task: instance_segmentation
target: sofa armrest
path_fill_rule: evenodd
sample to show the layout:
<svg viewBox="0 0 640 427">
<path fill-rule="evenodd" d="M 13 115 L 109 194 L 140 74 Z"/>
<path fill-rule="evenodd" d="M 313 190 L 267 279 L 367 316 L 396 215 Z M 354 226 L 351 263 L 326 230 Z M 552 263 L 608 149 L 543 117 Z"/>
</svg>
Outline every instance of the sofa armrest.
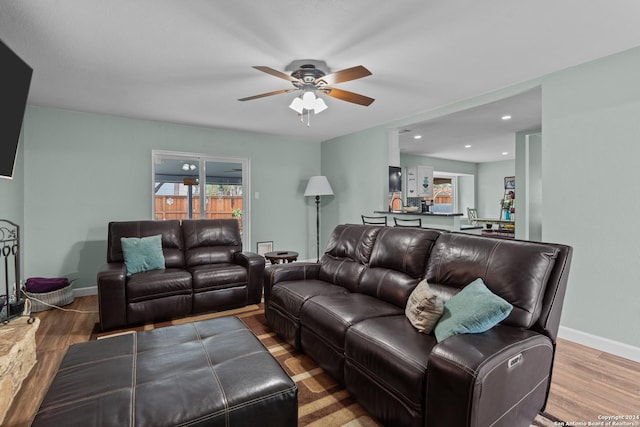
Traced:
<svg viewBox="0 0 640 427">
<path fill-rule="evenodd" d="M 425 412 L 425 424 L 430 427 L 449 426 L 471 426 L 476 427 L 492 425 L 500 419 L 499 425 L 529 425 L 538 412 L 544 408 L 546 402 L 555 347 L 549 338 L 536 332 L 501 325 L 481 334 L 463 334 L 450 337 L 434 347 L 428 361 Z"/>
<path fill-rule="evenodd" d="M 108 263 L 101 268 L 97 275 L 98 299 L 99 309 L 100 325 L 102 330 L 114 329 L 127 324 L 126 313 L 126 305 L 127 305 L 125 288 L 126 278 L 126 268 L 124 263 L 120 262 Z"/>
<path fill-rule="evenodd" d="M 320 263 L 296 262 L 292 263 L 271 265 L 265 268 L 264 275 L 264 287 L 265 309 L 267 308 L 270 296 L 271 289 L 276 283 L 284 281 L 301 280 L 308 280 L 319 279 Z"/>
<path fill-rule="evenodd" d="M 262 298 L 263 280 L 263 274 L 265 266 L 265 258 L 253 252 L 236 252 L 234 255 L 234 259 L 237 264 L 243 266 L 247 271 L 247 288 L 248 304 L 259 304 Z"/>
</svg>

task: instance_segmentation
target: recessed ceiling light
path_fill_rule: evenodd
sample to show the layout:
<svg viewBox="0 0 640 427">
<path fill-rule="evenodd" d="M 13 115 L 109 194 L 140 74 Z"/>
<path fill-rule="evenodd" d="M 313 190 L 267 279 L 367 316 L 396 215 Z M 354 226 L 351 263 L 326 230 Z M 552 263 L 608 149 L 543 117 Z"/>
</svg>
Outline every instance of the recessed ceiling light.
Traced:
<svg viewBox="0 0 640 427">
<path fill-rule="evenodd" d="M 463 147 L 467 148 L 471 148 L 472 146 L 473 145 L 468 144 Z"/>
<path fill-rule="evenodd" d="M 500 154 L 504 155 L 508 155 L 510 153 L 506 152 L 503 152 Z"/>
<path fill-rule="evenodd" d="M 513 117 L 510 115 L 505 115 L 500 118 L 503 120 L 509 120 Z"/>
<path fill-rule="evenodd" d="M 413 138 L 417 140 L 422 138 L 422 135 L 421 135 L 417 134 L 419 135 L 414 135 L 414 136 Z"/>
</svg>

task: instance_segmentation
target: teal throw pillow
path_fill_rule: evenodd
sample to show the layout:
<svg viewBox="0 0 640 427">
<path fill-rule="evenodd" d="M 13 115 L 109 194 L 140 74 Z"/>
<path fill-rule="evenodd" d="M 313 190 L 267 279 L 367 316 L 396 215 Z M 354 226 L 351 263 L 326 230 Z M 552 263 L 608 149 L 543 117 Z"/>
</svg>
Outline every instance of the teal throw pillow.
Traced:
<svg viewBox="0 0 640 427">
<path fill-rule="evenodd" d="M 485 332 L 506 318 L 512 310 L 512 305 L 500 297 L 494 294 L 487 288 L 482 279 L 478 278 L 464 288 L 457 294 L 447 301 L 444 306 L 444 311 L 434 330 L 437 341 L 440 342 L 451 336 L 458 334 Z"/>
<path fill-rule="evenodd" d="M 152 236 L 140 238 L 121 238 L 121 243 L 127 272 L 127 276 L 146 271 L 165 268 L 165 262 L 162 249 L 162 239 L 160 234 Z"/>
</svg>

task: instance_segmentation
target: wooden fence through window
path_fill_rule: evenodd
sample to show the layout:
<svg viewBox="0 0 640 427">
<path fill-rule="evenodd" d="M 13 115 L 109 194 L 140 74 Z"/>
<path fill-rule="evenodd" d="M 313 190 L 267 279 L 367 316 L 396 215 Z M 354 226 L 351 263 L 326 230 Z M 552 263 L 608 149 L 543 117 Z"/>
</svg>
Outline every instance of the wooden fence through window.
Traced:
<svg viewBox="0 0 640 427">
<path fill-rule="evenodd" d="M 162 195 L 155 195 L 155 220 L 180 219 L 184 219 L 188 218 L 188 196 Z M 209 219 L 226 218 L 234 218 L 233 213 L 236 208 L 242 211 L 243 207 L 242 196 L 207 196 L 205 218 Z M 200 197 L 193 197 L 193 219 L 200 219 Z"/>
</svg>

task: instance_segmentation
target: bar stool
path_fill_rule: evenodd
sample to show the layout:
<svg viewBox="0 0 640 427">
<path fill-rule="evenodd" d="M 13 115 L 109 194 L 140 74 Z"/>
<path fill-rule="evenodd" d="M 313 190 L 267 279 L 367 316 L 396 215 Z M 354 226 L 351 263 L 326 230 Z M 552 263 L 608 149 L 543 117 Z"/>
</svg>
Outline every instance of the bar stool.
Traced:
<svg viewBox="0 0 640 427">
<path fill-rule="evenodd" d="M 387 217 L 385 216 L 367 216 L 361 215 L 363 224 L 366 225 L 372 225 L 387 226 Z"/>
<path fill-rule="evenodd" d="M 394 220 L 395 226 L 402 227 L 416 227 L 421 228 L 422 226 L 422 220 L 421 218 L 411 219 L 406 219 L 395 217 L 394 216 Z"/>
</svg>

